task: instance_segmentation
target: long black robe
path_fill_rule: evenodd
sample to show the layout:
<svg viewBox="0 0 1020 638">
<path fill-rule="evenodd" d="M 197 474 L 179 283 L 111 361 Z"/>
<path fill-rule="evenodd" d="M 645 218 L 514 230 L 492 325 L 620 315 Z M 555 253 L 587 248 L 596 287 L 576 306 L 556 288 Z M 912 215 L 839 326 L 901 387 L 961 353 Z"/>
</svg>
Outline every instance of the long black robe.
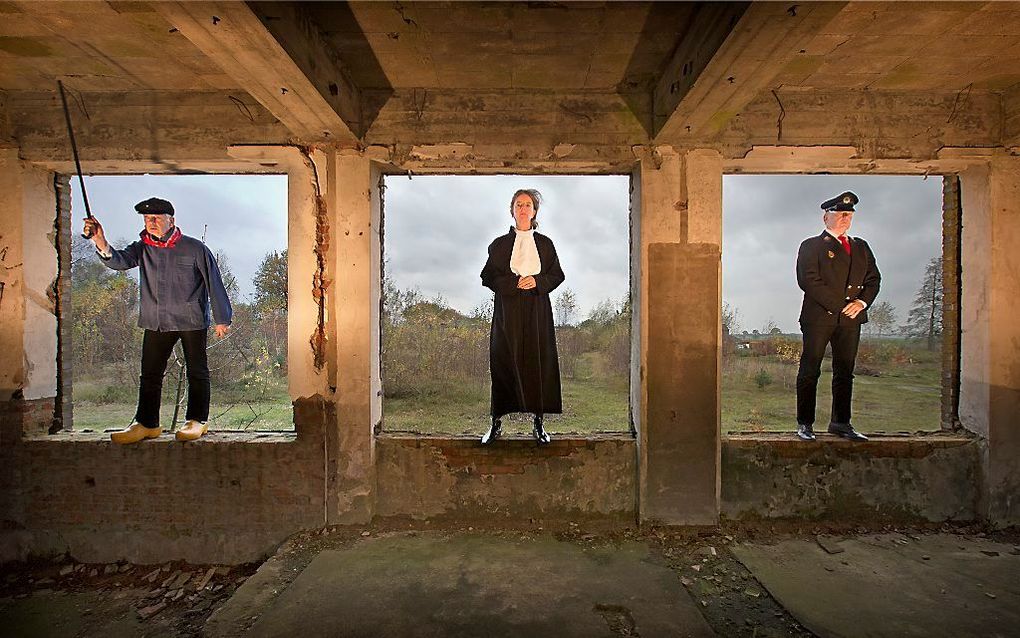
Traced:
<svg viewBox="0 0 1020 638">
<path fill-rule="evenodd" d="M 497 238 L 488 246 L 488 260 L 481 273 L 482 284 L 494 291 L 494 308 L 490 339 L 491 411 L 495 419 L 514 412 L 545 414 L 562 413 L 561 390 L 553 316 L 549 294 L 565 280 L 552 240 L 536 231 L 534 237 L 541 264 L 541 272 L 534 276 L 536 287 L 527 291 L 516 288 L 519 277 L 510 270 L 510 261 L 516 233 L 512 227 L 508 234 Z"/>
</svg>

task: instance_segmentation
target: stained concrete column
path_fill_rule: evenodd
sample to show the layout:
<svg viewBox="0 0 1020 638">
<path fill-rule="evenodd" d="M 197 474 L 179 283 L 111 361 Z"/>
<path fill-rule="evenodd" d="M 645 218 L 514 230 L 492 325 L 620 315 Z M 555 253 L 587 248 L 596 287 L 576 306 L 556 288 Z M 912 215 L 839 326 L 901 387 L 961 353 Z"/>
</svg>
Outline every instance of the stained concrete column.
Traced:
<svg viewBox="0 0 1020 638">
<path fill-rule="evenodd" d="M 331 227 L 329 233 L 335 251 L 330 257 L 336 279 L 330 284 L 329 323 L 336 328 L 327 335 L 335 345 L 337 426 L 336 457 L 329 460 L 335 471 L 329 470 L 327 515 L 331 522 L 366 522 L 374 515 L 375 477 L 374 425 L 381 419 L 381 385 L 379 377 L 379 311 L 381 280 L 380 263 L 380 232 L 381 202 L 378 188 L 380 173 L 378 166 L 360 152 L 352 150 L 340 150 L 331 153 L 328 161 L 327 202 Z"/>
<path fill-rule="evenodd" d="M 320 313 L 318 278 L 320 274 L 319 254 L 323 255 L 323 267 L 328 259 L 328 213 L 320 185 L 320 175 L 326 175 L 326 155 L 320 151 L 309 153 L 296 146 L 276 145 L 246 145 L 229 147 L 230 156 L 264 167 L 275 167 L 287 173 L 288 211 L 288 346 L 287 350 L 289 391 L 291 400 L 331 398 L 330 386 L 335 384 L 335 373 L 332 379 L 327 375 L 325 347 L 320 354 L 320 361 L 316 361 L 320 316 L 325 322 L 325 309 Z"/>
<path fill-rule="evenodd" d="M 55 311 L 55 285 L 57 274 L 57 258 L 54 222 L 57 208 L 52 173 L 19 160 L 17 148 L 0 149 L 0 354 L 0 417 L 5 422 L 0 435 L 5 439 L 27 434 L 46 433 L 52 422 L 56 383 L 57 322 Z"/>
<path fill-rule="evenodd" d="M 640 318 L 640 360 L 635 407 L 639 446 L 639 517 L 643 521 L 683 525 L 708 525 L 717 523 L 720 505 L 721 221 L 722 161 L 717 152 L 701 150 L 678 151 L 670 147 L 659 147 L 642 155 L 636 174 L 635 209 L 641 212 L 634 229 L 638 266 L 635 307 Z"/>
<path fill-rule="evenodd" d="M 979 510 L 989 522 L 1001 526 L 1020 524 L 1020 370 L 1020 316 L 1017 311 L 1020 294 L 1020 251 L 1016 248 L 1020 233 L 1020 158 L 1004 156 L 992 159 L 987 167 L 969 169 L 961 174 L 961 196 L 963 209 L 962 260 L 960 420 L 964 427 L 978 434 L 982 442 L 982 494 Z"/>
</svg>

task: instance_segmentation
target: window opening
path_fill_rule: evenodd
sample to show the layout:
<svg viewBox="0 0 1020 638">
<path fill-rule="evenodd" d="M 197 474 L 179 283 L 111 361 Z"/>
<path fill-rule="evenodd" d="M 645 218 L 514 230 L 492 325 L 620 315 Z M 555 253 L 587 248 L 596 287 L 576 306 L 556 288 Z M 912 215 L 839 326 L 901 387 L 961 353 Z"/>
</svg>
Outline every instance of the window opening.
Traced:
<svg viewBox="0 0 1020 638">
<path fill-rule="evenodd" d="M 176 226 L 186 235 L 203 240 L 215 256 L 234 312 L 230 332 L 224 339 L 216 339 L 211 328 L 207 348 L 212 390 L 208 424 L 211 430 L 293 430 L 292 408 L 287 386 L 287 175 L 119 175 L 86 177 L 86 186 L 94 215 L 102 222 L 109 245 L 120 250 L 138 238 L 143 224 L 133 205 L 154 195 L 170 201 L 174 205 Z M 139 287 L 138 270 L 114 271 L 102 264 L 91 242 L 81 237 L 84 206 L 79 192 L 72 184 L 71 263 L 71 345 L 63 344 L 62 353 L 71 357 L 74 430 L 101 432 L 120 429 L 131 423 L 137 406 L 143 329 L 138 327 Z M 162 386 L 160 424 L 164 431 L 183 425 L 188 392 L 182 347 L 179 341 L 168 363 Z"/>
<path fill-rule="evenodd" d="M 561 378 L 563 415 L 546 415 L 545 428 L 552 433 L 629 432 L 630 302 L 629 176 L 416 176 L 412 179 L 395 175 L 385 177 L 385 202 L 382 335 L 383 430 L 435 434 L 482 434 L 488 425 L 490 410 L 489 341 L 494 294 L 482 286 L 479 274 L 486 261 L 488 244 L 511 230 L 510 198 L 518 188 L 536 188 L 544 196 L 538 214 L 539 232 L 552 238 L 566 279 L 551 295 Z M 530 434 L 531 415 L 519 414 L 503 420 L 503 433 Z"/>
<path fill-rule="evenodd" d="M 796 430 L 796 379 L 803 344 L 799 318 L 803 293 L 798 286 L 795 270 L 798 248 L 803 239 L 823 232 L 821 202 L 849 190 L 860 197 L 848 235 L 864 239 L 870 245 L 881 273 L 881 291 L 868 311 L 869 322 L 862 326 L 852 396 L 852 425 L 859 432 L 897 434 L 938 429 L 942 421 L 943 260 L 958 260 L 958 256 L 943 256 L 943 181 L 938 176 L 725 175 L 723 186 L 723 349 L 722 428 L 725 433 Z M 825 432 L 830 418 L 832 368 L 830 347 L 826 352 L 818 385 L 814 432 Z"/>
</svg>

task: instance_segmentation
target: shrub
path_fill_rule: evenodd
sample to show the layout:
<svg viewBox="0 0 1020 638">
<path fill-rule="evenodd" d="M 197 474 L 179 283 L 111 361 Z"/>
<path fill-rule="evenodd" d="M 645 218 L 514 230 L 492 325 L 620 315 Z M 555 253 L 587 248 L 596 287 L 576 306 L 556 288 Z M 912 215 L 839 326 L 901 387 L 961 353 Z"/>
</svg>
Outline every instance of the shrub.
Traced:
<svg viewBox="0 0 1020 638">
<path fill-rule="evenodd" d="M 799 362 L 802 346 L 800 342 L 793 339 L 777 338 L 773 340 L 773 349 L 778 360 L 783 363 L 791 364 Z"/>
<path fill-rule="evenodd" d="M 773 379 L 770 373 L 765 368 L 761 368 L 755 376 L 754 380 L 760 391 L 763 390 L 769 385 L 773 384 Z"/>
</svg>

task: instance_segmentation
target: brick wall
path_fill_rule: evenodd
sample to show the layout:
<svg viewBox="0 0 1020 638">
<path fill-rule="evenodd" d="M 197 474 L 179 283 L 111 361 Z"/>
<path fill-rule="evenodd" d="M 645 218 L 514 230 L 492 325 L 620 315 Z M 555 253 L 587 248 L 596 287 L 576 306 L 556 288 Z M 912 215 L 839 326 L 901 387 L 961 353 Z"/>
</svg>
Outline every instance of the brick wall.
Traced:
<svg viewBox="0 0 1020 638">
<path fill-rule="evenodd" d="M 71 282 L 71 243 L 72 239 L 71 190 L 69 177 L 65 175 L 55 174 L 54 179 L 56 198 L 55 236 L 58 258 L 58 278 L 56 284 L 56 305 L 58 333 L 57 354 L 57 398 L 54 414 L 54 429 L 70 429 L 73 423 L 72 378 L 71 360 L 73 351 L 71 338 L 73 322 L 70 292 Z"/>
<path fill-rule="evenodd" d="M 124 559 L 144 564 L 180 559 L 195 563 L 234 563 L 255 560 L 273 551 L 276 545 L 298 530 L 322 526 L 324 518 L 324 416 L 330 412 L 324 401 L 306 401 L 295 410 L 297 435 L 213 434 L 194 444 L 182 444 L 167 436 L 130 446 L 116 446 L 104 437 L 71 432 L 14 442 L 6 441 L 0 448 L 0 560 L 22 559 L 29 554 L 46 555 L 68 551 L 79 561 L 102 562 Z"/>
<path fill-rule="evenodd" d="M 338 453 L 325 435 L 327 424 L 337 424 L 331 403 L 312 398 L 295 402 L 296 434 L 214 433 L 193 444 L 181 444 L 168 437 L 131 446 L 116 446 L 100 435 L 68 432 L 0 443 L 0 561 L 69 552 L 79 561 L 152 563 L 178 559 L 198 563 L 235 563 L 260 559 L 297 530 L 320 528 L 328 518 L 342 515 L 327 498 L 327 456 Z M 504 440 L 482 449 L 475 439 L 381 435 L 377 440 L 376 516 L 445 522 L 473 521 L 513 525 L 528 521 L 598 521 L 632 525 L 636 516 L 636 440 L 624 435 L 572 439 L 559 436 L 546 448 L 524 439 Z M 722 516 L 732 520 L 802 519 L 853 522 L 975 520 L 979 470 L 977 446 L 970 438 L 951 436 L 874 440 L 864 445 L 832 440 L 810 445 L 784 437 L 750 436 L 725 438 L 722 450 Z M 0 405 L 1 434 L 28 413 L 47 410 L 45 401 Z"/>
<path fill-rule="evenodd" d="M 961 216 L 960 180 L 958 175 L 943 176 L 943 249 L 942 352 L 941 393 L 941 422 L 943 430 L 960 428 L 959 409 L 961 340 L 960 327 L 961 318 L 960 303 L 962 294 L 961 281 Z"/>
</svg>

